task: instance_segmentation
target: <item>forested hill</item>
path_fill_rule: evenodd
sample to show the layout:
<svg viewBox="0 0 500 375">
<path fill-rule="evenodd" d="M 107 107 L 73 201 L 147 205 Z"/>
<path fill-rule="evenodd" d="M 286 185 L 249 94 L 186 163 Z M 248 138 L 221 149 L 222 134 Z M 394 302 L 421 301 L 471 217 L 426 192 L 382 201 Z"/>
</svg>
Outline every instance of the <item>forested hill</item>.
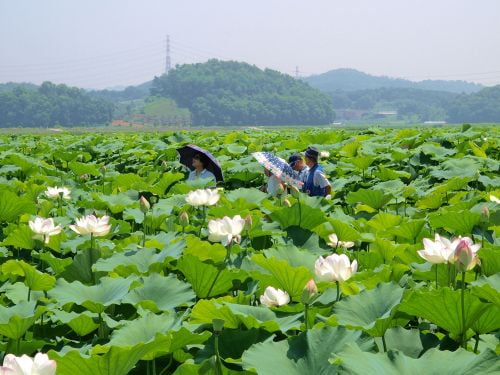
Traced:
<svg viewBox="0 0 500 375">
<path fill-rule="evenodd" d="M 11 84 L 9 90 L 0 91 L 0 127 L 46 127 L 59 125 L 64 126 L 78 126 L 106 124 L 111 121 L 113 108 L 112 104 L 104 100 L 91 97 L 84 90 L 64 85 L 56 85 L 46 81 L 40 86 Z"/>
<path fill-rule="evenodd" d="M 415 82 L 403 79 L 384 77 L 386 76 L 375 76 L 364 73 L 354 69 L 336 69 L 320 74 L 304 78 L 304 81 L 308 82 L 311 86 L 326 92 L 333 92 L 339 90 L 351 91 L 358 90 L 385 88 L 408 88 L 441 91 L 456 93 L 472 93 L 480 90 L 484 87 L 474 83 L 463 81 L 423 80 L 425 81 Z"/>
<path fill-rule="evenodd" d="M 334 119 L 334 110 L 329 97 L 305 83 L 290 76 L 269 69 L 263 70 L 249 64 L 231 61 L 211 60 L 205 63 L 183 65 L 172 70 L 169 74 L 154 78 L 151 90 L 152 95 L 169 97 L 175 100 L 179 106 L 187 108 L 191 111 L 194 125 L 236 125 L 253 124 L 257 125 L 328 124 Z"/>
</svg>

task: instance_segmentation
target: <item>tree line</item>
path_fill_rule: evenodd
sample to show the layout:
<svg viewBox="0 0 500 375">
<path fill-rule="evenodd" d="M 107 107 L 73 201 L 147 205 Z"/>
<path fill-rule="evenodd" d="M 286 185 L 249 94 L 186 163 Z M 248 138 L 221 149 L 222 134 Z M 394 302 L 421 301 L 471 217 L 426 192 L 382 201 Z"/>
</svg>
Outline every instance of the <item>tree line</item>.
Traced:
<svg viewBox="0 0 500 375">
<path fill-rule="evenodd" d="M 45 82 L 38 87 L 34 88 L 23 86 L 17 86 L 8 91 L 0 92 L 0 127 L 38 127 L 61 126 L 69 127 L 107 124 L 112 120 L 113 106 L 109 101 L 93 97 L 83 90 L 61 84 L 57 85 L 50 82 Z"/>
</svg>

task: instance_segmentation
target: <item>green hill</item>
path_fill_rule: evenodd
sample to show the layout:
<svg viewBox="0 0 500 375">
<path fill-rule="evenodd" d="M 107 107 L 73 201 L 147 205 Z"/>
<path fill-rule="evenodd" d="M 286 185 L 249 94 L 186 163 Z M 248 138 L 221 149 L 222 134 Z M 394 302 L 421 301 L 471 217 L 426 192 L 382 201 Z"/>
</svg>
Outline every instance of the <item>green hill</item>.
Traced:
<svg viewBox="0 0 500 375">
<path fill-rule="evenodd" d="M 231 61 L 211 60 L 205 63 L 182 65 L 165 75 L 154 78 L 151 91 L 153 95 L 169 97 L 175 100 L 180 107 L 187 108 L 191 111 L 194 125 L 287 125 L 294 124 L 315 125 L 331 123 L 334 118 L 334 111 L 329 97 L 305 83 L 290 76 L 269 69 L 263 70 L 249 64 Z"/>
<path fill-rule="evenodd" d="M 408 88 L 441 91 L 456 93 L 469 93 L 476 92 L 483 88 L 481 85 L 464 81 L 423 80 L 425 81 L 415 82 L 403 79 L 384 77 L 386 76 L 374 76 L 352 69 L 336 69 L 320 74 L 304 78 L 304 81 L 308 83 L 313 87 L 326 92 L 331 92 L 339 90 L 350 91 L 383 88 Z"/>
</svg>

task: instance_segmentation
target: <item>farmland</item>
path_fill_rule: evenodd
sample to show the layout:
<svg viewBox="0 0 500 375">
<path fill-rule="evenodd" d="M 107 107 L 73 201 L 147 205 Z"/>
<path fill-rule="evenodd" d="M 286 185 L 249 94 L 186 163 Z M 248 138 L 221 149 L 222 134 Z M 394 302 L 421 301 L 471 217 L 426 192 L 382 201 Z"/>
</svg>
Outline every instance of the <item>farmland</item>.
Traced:
<svg viewBox="0 0 500 375">
<path fill-rule="evenodd" d="M 18 355 L 44 352 L 57 363 L 58 375 L 191 374 L 488 374 L 499 373 L 500 285 L 500 128 L 493 125 L 433 128 L 305 129 L 247 129 L 236 131 L 187 131 L 158 133 L 0 134 L 0 352 Z M 273 198 L 258 189 L 265 183 L 263 170 L 250 153 L 266 150 L 284 158 L 311 145 L 329 154 L 320 160 L 332 185 L 332 196 L 324 199 L 292 191 Z M 178 161 L 176 149 L 191 142 L 209 150 L 222 164 L 225 182 L 205 200 L 205 181 L 186 181 L 186 171 Z M 231 231 L 221 236 L 220 218 Z"/>
</svg>

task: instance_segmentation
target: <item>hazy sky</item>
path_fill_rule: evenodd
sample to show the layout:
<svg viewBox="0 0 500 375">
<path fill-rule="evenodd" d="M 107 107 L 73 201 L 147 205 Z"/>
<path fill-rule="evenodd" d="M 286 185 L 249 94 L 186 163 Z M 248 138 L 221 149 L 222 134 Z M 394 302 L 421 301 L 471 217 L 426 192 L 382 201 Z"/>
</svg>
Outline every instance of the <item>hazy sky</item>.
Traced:
<svg viewBox="0 0 500 375">
<path fill-rule="evenodd" d="M 100 88 L 141 83 L 165 71 L 165 35 L 170 34 L 172 64 L 205 61 L 209 58 L 235 59 L 293 74 L 297 65 L 301 75 L 310 75 L 341 67 L 355 68 L 372 74 L 408 78 L 414 80 L 429 79 L 462 79 L 490 85 L 500 84 L 500 0 L 251 0 L 0 0 L 0 81 L 28 81 L 38 83 L 48 80 L 89 88 Z"/>
</svg>

